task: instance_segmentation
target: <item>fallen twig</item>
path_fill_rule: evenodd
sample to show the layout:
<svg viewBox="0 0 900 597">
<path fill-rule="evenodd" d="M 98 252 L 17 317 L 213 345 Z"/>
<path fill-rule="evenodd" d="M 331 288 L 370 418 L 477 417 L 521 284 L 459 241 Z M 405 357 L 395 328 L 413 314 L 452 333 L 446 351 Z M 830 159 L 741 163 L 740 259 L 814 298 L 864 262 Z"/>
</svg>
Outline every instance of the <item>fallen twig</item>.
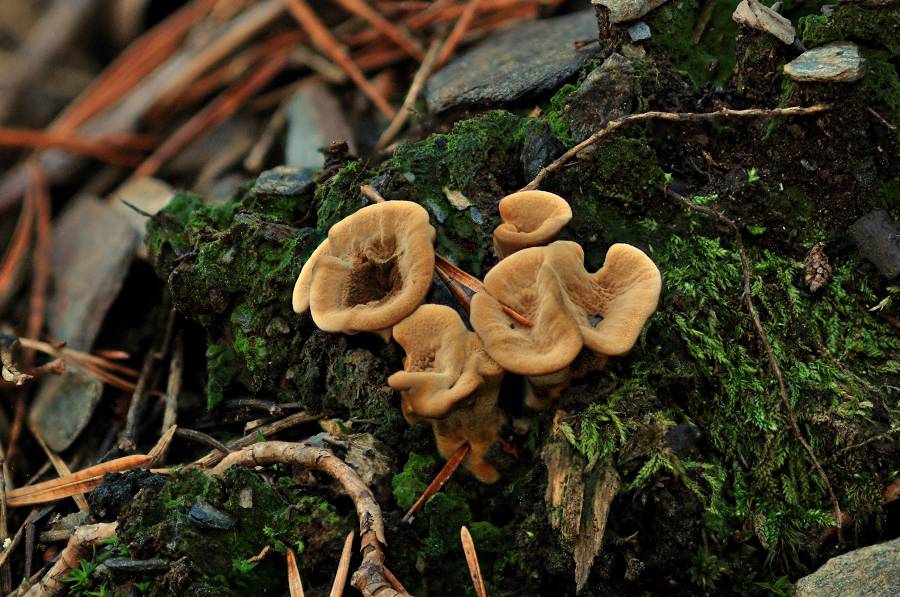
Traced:
<svg viewBox="0 0 900 597">
<path fill-rule="evenodd" d="M 328 597 L 341 597 L 343 593 L 349 573 L 350 560 L 352 553 L 352 549 L 354 537 L 352 530 L 346 537 L 332 587 Z"/>
<path fill-rule="evenodd" d="M 664 193 L 689 210 L 708 215 L 731 230 L 741 259 L 743 275 L 743 289 L 741 297 L 750 315 L 761 345 L 767 357 L 769 367 L 776 379 L 782 404 L 795 437 L 801 443 L 816 471 L 826 488 L 833 508 L 833 515 L 837 525 L 839 537 L 841 537 L 841 528 L 843 517 L 839 502 L 829 478 L 823 468 L 810 444 L 803 435 L 791 403 L 782 372 L 757 312 L 751 294 L 751 271 L 749 261 L 737 223 L 717 210 L 693 202 L 667 187 L 663 187 Z"/>
<path fill-rule="evenodd" d="M 831 105 L 823 104 L 818 104 L 807 107 L 795 107 L 768 109 L 746 109 L 740 110 L 725 108 L 712 112 L 700 113 L 681 113 L 653 111 L 628 115 L 609 121 L 600 129 L 587 138 L 566 151 L 562 155 L 540 171 L 536 177 L 524 187 L 520 191 L 537 189 L 543 183 L 547 176 L 560 168 L 580 152 L 590 146 L 609 136 L 618 129 L 629 124 L 653 120 L 661 120 L 679 122 L 701 122 L 715 120 L 722 118 L 740 118 L 798 116 L 820 113 L 831 109 Z"/>
<path fill-rule="evenodd" d="M 25 593 L 25 597 L 44 597 L 62 594 L 67 590 L 63 580 L 68 572 L 79 565 L 79 561 L 89 555 L 88 551 L 90 547 L 105 539 L 113 537 L 116 531 L 117 522 L 81 526 L 76 529 L 55 565 L 46 573 L 38 584 L 33 586 Z"/>
<path fill-rule="evenodd" d="M 474 542 L 468 529 L 463 525 L 460 532 L 461 540 L 467 564 L 477 597 L 487 597 L 484 581 L 481 571 Z"/>
<path fill-rule="evenodd" d="M 429 499 L 443 487 L 468 454 L 470 450 L 470 444 L 464 443 L 453 453 L 442 468 L 421 495 L 401 519 L 402 522 L 408 523 L 412 521 L 414 515 L 425 503 Z"/>
<path fill-rule="evenodd" d="M 397 135 L 413 112 L 414 106 L 428 78 L 431 74 L 435 66 L 441 45 L 440 41 L 436 39 L 432 43 L 419 68 L 415 74 L 405 98 L 397 114 L 379 138 L 375 146 L 375 150 L 380 150 L 387 146 Z"/>
<path fill-rule="evenodd" d="M 360 524 L 361 550 L 364 557 L 359 569 L 353 575 L 352 584 L 368 597 L 392 597 L 400 595 L 385 578 L 383 567 L 384 555 L 382 547 L 386 544 L 383 519 L 380 507 L 369 489 L 354 470 L 328 450 L 298 443 L 276 441 L 255 444 L 227 456 L 210 472 L 215 475 L 223 474 L 230 466 L 237 465 L 254 467 L 282 463 L 324 472 L 338 481 L 355 504 Z"/>
</svg>

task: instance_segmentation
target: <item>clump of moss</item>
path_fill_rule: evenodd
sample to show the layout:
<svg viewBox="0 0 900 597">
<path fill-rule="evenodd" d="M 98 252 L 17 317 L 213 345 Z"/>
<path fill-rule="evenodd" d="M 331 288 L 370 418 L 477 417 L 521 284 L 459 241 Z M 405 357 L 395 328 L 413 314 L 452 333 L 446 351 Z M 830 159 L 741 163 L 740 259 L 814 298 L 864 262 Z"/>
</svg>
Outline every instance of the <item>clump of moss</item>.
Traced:
<svg viewBox="0 0 900 597">
<path fill-rule="evenodd" d="M 169 480 L 159 492 L 139 492 L 130 508 L 120 518 L 117 543 L 135 558 L 157 557 L 172 563 L 170 572 L 162 576 L 148 578 L 151 584 L 144 592 L 151 595 L 178 594 L 206 594 L 211 591 L 230 593 L 236 591 L 275 592 L 287 590 L 280 558 L 267 558 L 255 564 L 248 561 L 267 545 L 282 553 L 289 547 L 297 553 L 305 581 L 313 585 L 330 581 L 317 571 L 328 568 L 339 554 L 343 536 L 354 527 L 353 514 L 342 515 L 327 501 L 295 485 L 288 476 L 276 479 L 277 489 L 246 468 L 234 467 L 219 479 L 196 471 L 186 472 Z M 233 517 L 233 528 L 218 530 L 201 527 L 190 519 L 189 512 L 199 501 Z"/>
<path fill-rule="evenodd" d="M 429 481 L 429 477 L 433 472 L 436 462 L 435 458 L 430 455 L 421 455 L 411 451 L 402 471 L 394 476 L 392 480 L 392 489 L 395 500 L 399 508 L 405 511 L 409 509 L 426 488 Z"/>
<path fill-rule="evenodd" d="M 833 41 L 857 41 L 871 46 L 884 48 L 893 60 L 900 52 L 900 35 L 897 31 L 897 24 L 900 20 L 900 8 L 888 8 L 884 7 L 872 8 L 850 5 L 837 5 L 830 16 L 818 14 L 801 17 L 797 22 L 798 32 L 804 44 L 811 48 Z"/>
<path fill-rule="evenodd" d="M 376 181 L 386 198 L 412 200 L 420 203 L 429 211 L 438 230 L 436 245 L 438 250 L 475 275 L 482 275 L 482 266 L 490 251 L 492 230 L 500 222 L 495 207 L 500 198 L 524 184 L 521 165 L 518 159 L 528 119 L 497 109 L 457 123 L 449 133 L 432 135 L 419 143 L 401 145 L 379 171 Z M 461 193 L 465 200 L 454 205 L 448 197 L 448 193 Z"/>
<path fill-rule="evenodd" d="M 315 194 L 317 214 L 317 228 L 322 234 L 326 234 L 332 225 L 353 213 L 365 205 L 366 201 L 360 191 L 360 187 L 370 181 L 373 173 L 357 161 L 351 161 L 345 165 L 332 177 L 317 187 Z"/>
</svg>

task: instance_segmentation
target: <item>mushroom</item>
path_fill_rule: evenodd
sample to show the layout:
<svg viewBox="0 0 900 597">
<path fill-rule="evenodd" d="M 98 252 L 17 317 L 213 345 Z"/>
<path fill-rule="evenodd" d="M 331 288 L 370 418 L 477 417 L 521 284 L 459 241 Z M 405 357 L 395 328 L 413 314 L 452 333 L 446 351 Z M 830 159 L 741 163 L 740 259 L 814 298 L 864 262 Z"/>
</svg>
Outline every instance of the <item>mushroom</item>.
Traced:
<svg viewBox="0 0 900 597">
<path fill-rule="evenodd" d="M 294 287 L 292 305 L 295 312 L 310 310 L 314 322 L 321 330 L 353 334 L 364 331 L 377 332 L 388 339 L 392 327 L 415 310 L 423 301 L 431 285 L 434 271 L 434 228 L 430 225 L 427 211 L 418 204 L 407 201 L 389 201 L 364 207 L 331 227 L 327 239 L 320 244 L 304 265 Z"/>
<path fill-rule="evenodd" d="M 605 365 L 606 357 L 624 354 L 632 348 L 646 322 L 655 310 L 661 289 L 661 276 L 655 265 L 641 250 L 626 244 L 616 244 L 610 247 L 603 268 L 592 274 L 585 270 L 583 249 L 575 242 L 558 241 L 547 246 L 525 249 L 503 260 L 489 272 L 484 281 L 485 292 L 476 293 L 471 302 L 471 321 L 488 354 L 506 370 L 528 377 L 531 387 L 525 403 L 535 407 L 543 406 L 569 383 L 571 378 Z M 510 306 L 533 322 L 531 329 L 518 324 L 503 312 L 501 303 Z M 594 354 L 582 359 L 574 372 L 571 366 L 585 346 Z"/>
<path fill-rule="evenodd" d="M 517 251 L 529 247 L 545 245 L 553 240 L 573 216 L 571 208 L 563 198 L 555 194 L 543 191 L 533 190 L 514 193 L 503 198 L 498 205 L 502 222 L 493 233 L 495 257 L 502 259 Z"/>
<path fill-rule="evenodd" d="M 493 483 L 500 477 L 497 471 L 485 458 L 490 447 L 496 442 L 505 419 L 497 404 L 499 386 L 504 370 L 486 354 L 477 335 L 469 331 L 456 311 L 447 306 L 425 304 L 394 327 L 394 337 L 405 350 L 404 369 L 388 377 L 388 385 L 401 392 L 402 412 L 410 425 L 423 418 L 432 424 L 439 453 L 446 459 L 465 442 L 471 449 L 463 464 L 482 482 Z"/>
</svg>

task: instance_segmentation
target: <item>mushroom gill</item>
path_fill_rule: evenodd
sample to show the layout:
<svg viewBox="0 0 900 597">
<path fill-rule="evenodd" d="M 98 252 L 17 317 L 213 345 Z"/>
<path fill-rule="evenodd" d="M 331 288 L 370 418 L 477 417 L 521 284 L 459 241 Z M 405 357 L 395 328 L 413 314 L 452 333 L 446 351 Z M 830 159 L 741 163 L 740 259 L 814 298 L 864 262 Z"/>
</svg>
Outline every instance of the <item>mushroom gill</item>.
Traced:
<svg viewBox="0 0 900 597">
<path fill-rule="evenodd" d="M 423 301 L 431 285 L 434 268 L 434 228 L 430 225 L 426 209 L 410 201 L 389 201 L 364 207 L 336 224 L 328 231 L 328 236 L 305 263 L 295 284 L 292 301 L 295 312 L 302 312 L 309 308 L 314 322 L 321 330 L 352 334 L 365 331 L 376 332 L 389 336 L 391 327 L 415 310 Z"/>
<path fill-rule="evenodd" d="M 544 245 L 554 240 L 561 230 L 573 217 L 571 207 L 561 196 L 544 191 L 532 190 L 514 193 L 503 198 L 498 206 L 502 222 L 495 230 L 493 234 L 494 253 L 498 259 L 502 259 L 521 249 Z"/>
<path fill-rule="evenodd" d="M 486 354 L 477 335 L 469 331 L 456 311 L 446 306 L 426 304 L 394 327 L 394 337 L 406 352 L 403 371 L 396 372 L 388 378 L 389 385 L 401 393 L 402 411 L 410 425 L 423 418 L 431 423 L 439 453 L 446 459 L 465 442 L 472 448 L 462 465 L 482 482 L 493 484 L 500 476 L 486 458 L 487 451 L 496 442 L 505 419 L 497 403 L 500 381 L 503 374 L 501 367 Z"/>
</svg>

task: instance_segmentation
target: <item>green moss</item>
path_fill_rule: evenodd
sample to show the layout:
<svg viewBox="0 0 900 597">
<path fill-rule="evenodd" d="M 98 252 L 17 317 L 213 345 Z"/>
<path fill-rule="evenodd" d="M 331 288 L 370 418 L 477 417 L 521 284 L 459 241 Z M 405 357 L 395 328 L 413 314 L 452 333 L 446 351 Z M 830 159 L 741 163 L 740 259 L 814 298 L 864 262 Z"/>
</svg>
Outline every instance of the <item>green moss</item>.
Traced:
<svg viewBox="0 0 900 597">
<path fill-rule="evenodd" d="M 432 455 L 421 455 L 411 451 L 402 471 L 394 476 L 391 483 L 394 497 L 399 508 L 404 511 L 408 510 L 424 491 L 430 481 L 430 477 L 433 473 L 437 462 Z"/>
<path fill-rule="evenodd" d="M 803 43 L 810 48 L 834 41 L 855 41 L 885 49 L 892 59 L 900 53 L 900 32 L 896 26 L 900 19 L 900 8 L 867 8 L 858 6 L 838 5 L 830 17 L 818 14 L 805 16 L 797 20 L 798 32 Z"/>
<path fill-rule="evenodd" d="M 491 232 L 499 221 L 495 204 L 507 193 L 524 185 L 519 157 L 528 119 L 497 109 L 457 123 L 449 133 L 432 135 L 419 143 L 401 145 L 379 171 L 378 181 L 386 198 L 414 200 L 427 208 L 438 229 L 436 248 L 474 275 L 482 275 L 482 265 L 491 251 Z M 446 191 L 458 191 L 468 199 L 472 206 L 461 210 L 451 204 L 446 195 Z"/>
<path fill-rule="evenodd" d="M 353 161 L 343 166 L 338 173 L 316 189 L 315 198 L 317 209 L 317 228 L 322 234 L 326 234 L 332 225 L 356 211 L 365 204 L 365 199 L 359 190 L 361 186 L 371 181 L 372 173 L 359 162 Z"/>
<path fill-rule="evenodd" d="M 283 553 L 289 546 L 296 551 L 307 582 L 316 581 L 318 567 L 338 556 L 342 537 L 354 526 L 353 514 L 342 515 L 327 501 L 295 485 L 289 477 L 279 477 L 276 482 L 278 490 L 247 468 L 233 467 L 222 478 L 214 478 L 197 471 L 186 472 L 169 480 L 159 492 L 141 492 L 119 525 L 119 543 L 127 548 L 132 557 L 158 557 L 191 568 L 190 578 L 184 581 L 189 586 L 173 587 L 168 576 L 155 578 L 148 594 L 199 594 L 203 591 L 217 590 L 232 594 L 236 592 L 282 592 L 286 590 L 286 579 L 277 558 L 266 558 L 254 566 L 246 562 L 268 545 Z M 188 516 L 191 507 L 200 500 L 234 518 L 235 526 L 228 530 L 211 530 L 197 526 Z"/>
<path fill-rule="evenodd" d="M 713 13 L 698 44 L 692 41 L 692 33 L 698 19 L 700 4 L 697 0 L 674 0 L 645 16 L 653 34 L 652 42 L 665 51 L 665 55 L 676 69 L 689 76 L 697 87 L 711 80 L 722 82 L 730 78 L 734 60 L 734 47 L 737 28 L 730 17 L 740 0 L 719 0 L 708 8 Z"/>
<path fill-rule="evenodd" d="M 551 130 L 554 134 L 565 146 L 570 147 L 574 145 L 575 141 L 571 131 L 563 115 L 568 98 L 578 90 L 578 84 L 565 84 L 552 97 L 548 108 L 546 112 L 546 120 Z"/>
</svg>

